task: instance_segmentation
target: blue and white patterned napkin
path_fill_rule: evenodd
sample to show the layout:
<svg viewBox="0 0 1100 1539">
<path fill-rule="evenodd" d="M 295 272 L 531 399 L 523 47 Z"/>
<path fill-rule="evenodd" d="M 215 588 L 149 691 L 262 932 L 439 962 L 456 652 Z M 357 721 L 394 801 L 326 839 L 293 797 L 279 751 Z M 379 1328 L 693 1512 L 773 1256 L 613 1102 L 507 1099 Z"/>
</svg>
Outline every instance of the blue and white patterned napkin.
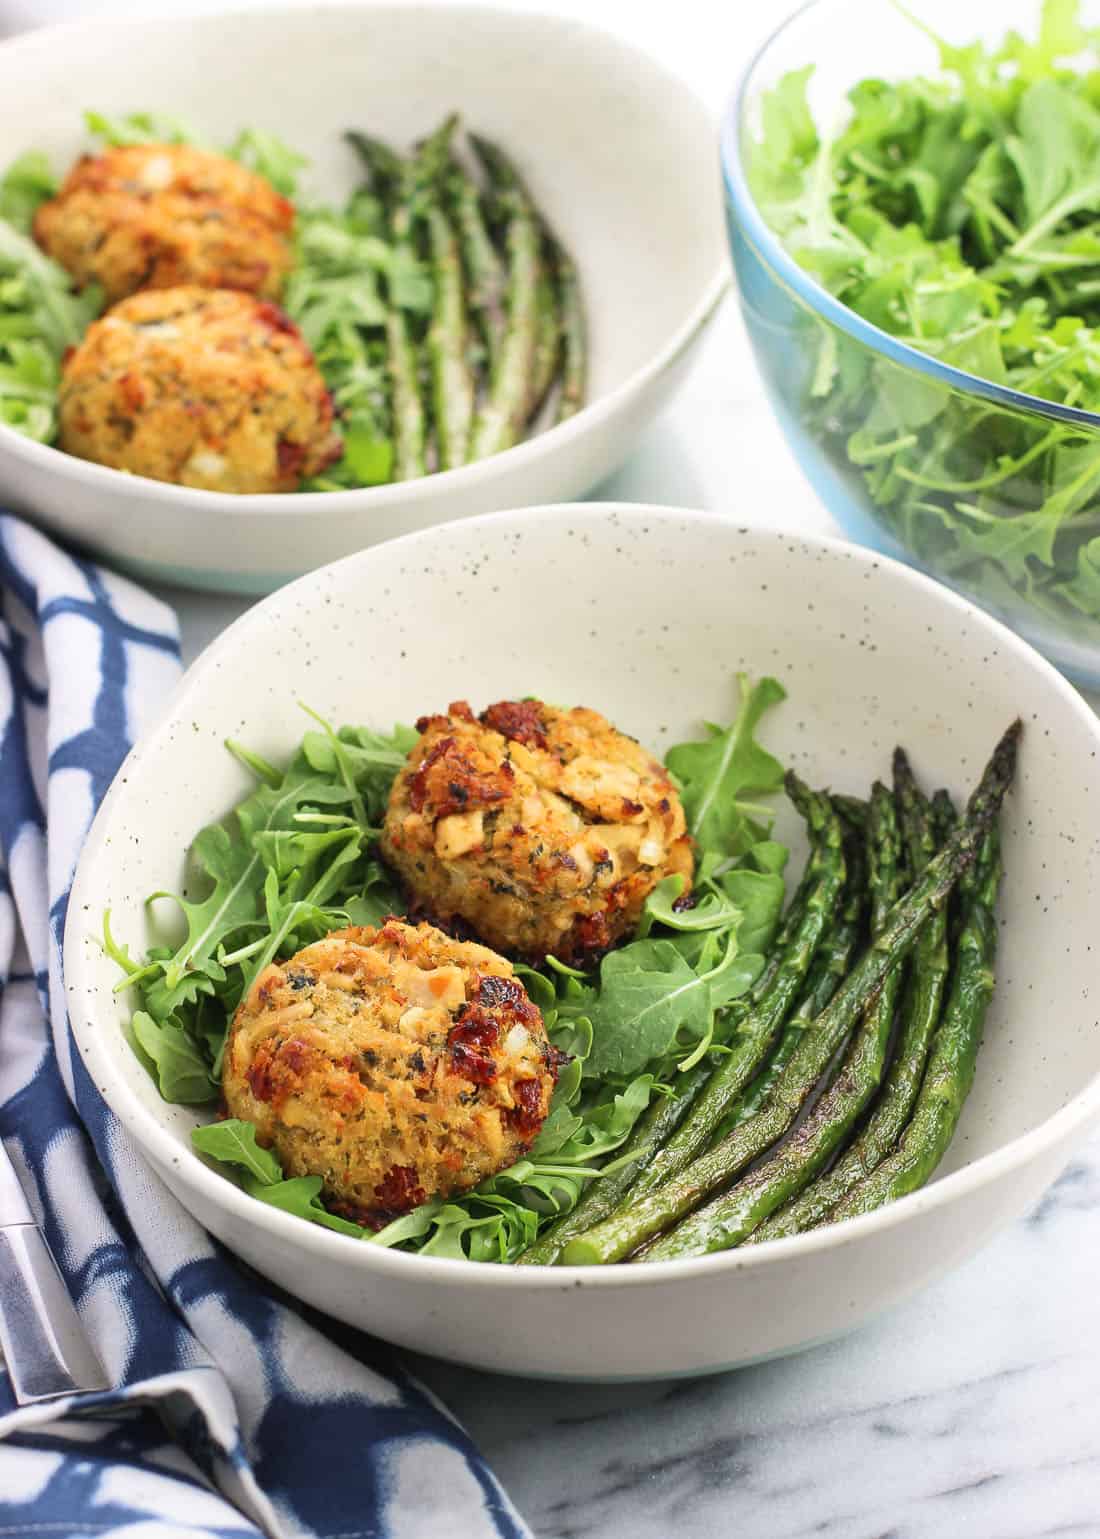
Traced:
<svg viewBox="0 0 1100 1539">
<path fill-rule="evenodd" d="M 0 514 L 0 1137 L 26 1186 L 92 1341 L 116 1389 L 18 1409 L 0 1367 L 0 1535 L 70 1539 L 107 1534 L 162 1539 L 261 1534 L 290 1539 L 522 1539 L 527 1530 L 465 1434 L 434 1401 L 391 1364 L 382 1372 L 380 1344 L 294 1305 L 223 1252 L 161 1184 L 94 1089 L 71 1039 L 61 988 L 60 950 L 73 867 L 94 812 L 133 739 L 156 717 L 180 673 L 175 618 L 165 606 L 128 582 L 66 555 L 20 520 Z"/>
</svg>

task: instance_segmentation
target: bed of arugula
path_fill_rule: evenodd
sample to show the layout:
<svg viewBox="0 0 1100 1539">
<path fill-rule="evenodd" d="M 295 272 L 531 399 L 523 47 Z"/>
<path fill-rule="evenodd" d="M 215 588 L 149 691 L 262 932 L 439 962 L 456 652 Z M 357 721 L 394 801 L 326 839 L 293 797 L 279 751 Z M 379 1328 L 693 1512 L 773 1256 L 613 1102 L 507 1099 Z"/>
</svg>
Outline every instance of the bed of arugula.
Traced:
<svg viewBox="0 0 1100 1539">
<path fill-rule="evenodd" d="M 806 102 L 811 66 L 785 76 L 763 101 L 760 137 L 748 150 L 749 180 L 761 212 L 802 267 L 858 315 L 945 363 L 1050 402 L 1100 412 L 1100 71 L 1095 66 L 1098 33 L 1080 25 L 1078 0 L 1046 0 L 1034 42 L 1011 32 L 999 47 L 953 46 L 937 38 L 943 78 L 864 79 L 851 90 L 843 123 L 819 129 Z M 921 561 L 1013 618 L 1026 606 L 1085 639 L 1095 639 L 1100 618 L 1100 438 L 1094 428 L 1006 410 L 957 394 L 885 361 L 822 323 L 814 339 L 806 408 L 808 426 L 831 447 L 836 462 L 862 477 L 882 521 Z"/>
<path fill-rule="evenodd" d="M 386 400 L 383 332 L 387 312 L 379 288 L 383 278 L 393 299 L 413 315 L 431 311 L 431 278 L 412 253 L 384 239 L 385 219 L 377 199 L 359 189 L 340 207 L 297 204 L 294 265 L 282 300 L 314 354 L 341 416 L 344 455 L 321 475 L 303 483 L 302 490 L 324 491 L 389 482 L 393 455 Z M 53 443 L 57 432 L 57 400 L 62 358 L 103 310 L 103 295 L 93 286 L 75 295 L 67 273 L 40 251 L 29 233 L 36 208 L 57 191 L 57 181 L 47 156 L 32 150 L 18 158 L 0 179 L 0 421 L 41 443 Z M 305 159 L 270 134 L 246 129 L 223 153 L 263 175 L 283 195 L 295 199 Z M 174 119 L 146 112 L 113 117 L 90 111 L 84 115 L 90 136 L 107 145 L 202 142 L 190 128 Z"/>
<path fill-rule="evenodd" d="M 274 1154 L 258 1145 L 254 1125 L 232 1118 L 196 1128 L 193 1146 L 253 1196 L 317 1223 L 376 1243 L 441 1256 L 507 1263 L 530 1244 L 542 1226 L 573 1206 L 584 1186 L 610 1167 L 642 1111 L 702 1057 L 727 1051 L 729 1004 L 749 988 L 762 967 L 783 906 L 787 850 L 770 837 L 773 813 L 766 801 L 782 786 L 783 768 L 756 738 L 761 717 L 785 696 L 776 680 L 739 677 L 736 715 L 728 728 L 708 724 L 703 739 L 670 748 L 665 760 L 680 789 L 697 860 L 693 906 L 677 911 L 682 878 L 666 878 L 649 899 L 638 935 L 586 974 L 553 962 L 520 971 L 556 1045 L 572 1056 L 560 1077 L 547 1119 L 528 1156 L 461 1198 L 426 1203 L 374 1235 L 324 1209 L 319 1177 L 286 1178 Z M 181 922 L 171 940 L 136 959 L 105 924 L 104 945 L 125 974 L 119 986 L 135 1004 L 129 1028 L 132 1045 L 168 1101 L 199 1105 L 217 1100 L 226 1024 L 261 968 L 345 924 L 374 924 L 405 905 L 374 850 L 390 786 L 417 734 L 403 726 L 386 736 L 361 727 L 332 728 L 317 717 L 288 766 L 278 769 L 234 742 L 227 745 L 255 779 L 255 788 L 226 821 L 203 829 L 192 845 L 187 895 L 156 894 L 148 900 L 157 923 L 165 906 Z"/>
</svg>

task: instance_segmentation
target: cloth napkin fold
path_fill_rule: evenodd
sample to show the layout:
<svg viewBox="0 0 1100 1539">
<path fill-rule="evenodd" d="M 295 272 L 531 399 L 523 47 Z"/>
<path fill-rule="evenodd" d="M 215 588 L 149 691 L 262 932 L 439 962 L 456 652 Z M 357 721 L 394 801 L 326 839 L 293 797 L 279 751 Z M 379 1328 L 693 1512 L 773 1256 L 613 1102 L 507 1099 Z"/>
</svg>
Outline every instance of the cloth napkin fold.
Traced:
<svg viewBox="0 0 1100 1539">
<path fill-rule="evenodd" d="M 109 1533 L 152 1539 L 261 1534 L 286 1539 L 520 1539 L 529 1533 L 463 1430 L 370 1339 L 289 1301 L 216 1244 L 146 1166 L 88 1077 L 70 1034 L 61 982 L 61 945 L 74 864 L 97 807 L 134 738 L 156 718 L 180 671 L 175 616 L 134 584 L 63 553 L 23 521 L 0 514 L 0 1137 L 21 1176 L 114 1390 L 17 1409 L 5 1371 L 0 1369 L 0 1535 L 57 1539 Z"/>
</svg>

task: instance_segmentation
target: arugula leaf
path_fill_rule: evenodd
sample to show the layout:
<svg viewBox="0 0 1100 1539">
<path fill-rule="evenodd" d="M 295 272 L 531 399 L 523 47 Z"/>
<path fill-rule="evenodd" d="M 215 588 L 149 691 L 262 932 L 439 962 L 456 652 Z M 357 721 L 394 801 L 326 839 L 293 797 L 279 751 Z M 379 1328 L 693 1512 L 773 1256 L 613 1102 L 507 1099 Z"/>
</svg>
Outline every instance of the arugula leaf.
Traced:
<svg viewBox="0 0 1100 1539">
<path fill-rule="evenodd" d="M 227 151 L 231 157 L 263 177 L 284 197 L 293 199 L 297 192 L 299 171 L 309 165 L 308 158 L 293 150 L 274 135 L 254 128 L 243 130 Z"/>
<path fill-rule="evenodd" d="M 322 1179 L 318 1176 L 286 1178 L 278 1157 L 257 1143 L 255 1124 L 239 1119 L 226 1120 L 192 1129 L 193 1148 L 214 1161 L 241 1171 L 241 1183 L 249 1195 L 314 1223 L 357 1238 L 363 1238 L 368 1232 L 360 1226 L 328 1211 L 321 1202 Z"/>
<path fill-rule="evenodd" d="M 738 946 L 743 952 L 764 953 L 768 951 L 778 925 L 784 901 L 785 885 L 781 875 L 773 871 L 756 871 L 746 867 L 737 867 L 718 878 L 718 886 L 730 903 L 741 914 L 737 929 Z"/>
<path fill-rule="evenodd" d="M 48 159 L 42 152 L 33 150 L 25 153 L 12 162 L 0 181 L 0 218 L 24 235 L 29 234 L 34 214 L 42 202 L 55 195 L 58 186 Z"/>
<path fill-rule="evenodd" d="M 221 1163 L 240 1167 L 250 1174 L 261 1185 L 274 1185 L 283 1180 L 283 1171 L 276 1155 L 257 1144 L 255 1124 L 244 1120 L 233 1118 L 194 1128 L 191 1135 L 192 1145 L 196 1150 Z"/>
<path fill-rule="evenodd" d="M 586 1068 L 593 1076 L 628 1075 L 639 1072 L 647 1064 L 668 1054 L 678 1034 L 696 1041 L 706 1033 L 712 1016 L 708 983 L 687 963 L 673 941 L 662 939 L 637 941 L 604 957 L 599 968 L 599 994 L 588 1009 L 594 1033 L 593 1049 Z"/>
<path fill-rule="evenodd" d="M 134 1038 L 151 1066 L 164 1100 L 184 1104 L 200 1104 L 214 1100 L 218 1087 L 207 1062 L 188 1033 L 176 1022 L 170 1019 L 157 1022 L 146 1011 L 136 1010 L 131 1018 L 130 1027 Z"/>
<path fill-rule="evenodd" d="M 717 849 L 730 856 L 742 855 L 768 832 L 772 814 L 755 800 L 782 788 L 783 766 L 755 740 L 755 731 L 766 709 L 786 698 L 784 689 L 774 678 L 765 678 L 754 685 L 745 673 L 737 675 L 741 706 L 732 725 L 727 730 L 708 723 L 709 738 L 701 742 L 678 745 L 670 750 L 665 760 L 680 786 L 689 831 L 703 851 Z"/>
<path fill-rule="evenodd" d="M 245 1189 L 251 1195 L 266 1203 L 340 1233 L 359 1238 L 365 1237 L 367 1232 L 363 1227 L 330 1212 L 321 1204 L 320 1193 L 323 1185 L 321 1176 L 305 1176 L 281 1180 L 274 1184 L 252 1178 L 247 1174 L 242 1178 Z"/>
<path fill-rule="evenodd" d="M 200 140 L 191 128 L 180 120 L 163 114 L 138 111 L 127 114 L 105 114 L 95 110 L 87 110 L 84 114 L 85 125 L 90 133 L 112 147 L 122 147 L 149 143 L 172 144 L 201 144 Z"/>
</svg>

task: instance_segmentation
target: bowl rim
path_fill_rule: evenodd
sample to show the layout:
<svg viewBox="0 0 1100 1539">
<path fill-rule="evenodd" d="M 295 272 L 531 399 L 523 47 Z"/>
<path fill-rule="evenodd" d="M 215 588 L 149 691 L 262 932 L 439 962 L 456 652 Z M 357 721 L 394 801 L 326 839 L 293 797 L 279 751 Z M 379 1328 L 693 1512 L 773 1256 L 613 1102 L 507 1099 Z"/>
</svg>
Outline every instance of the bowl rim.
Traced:
<svg viewBox="0 0 1100 1539">
<path fill-rule="evenodd" d="M 48 474 L 52 470 L 77 482 L 118 490 L 122 478 L 144 496 L 178 507 L 238 511 L 247 516 L 297 515 L 342 517 L 355 512 L 418 504 L 439 496 L 473 490 L 499 466 L 518 472 L 550 452 L 599 428 L 676 362 L 710 317 L 732 284 L 728 255 L 719 240 L 719 263 L 678 325 L 654 353 L 611 390 L 585 403 L 576 414 L 488 458 L 412 480 L 323 492 L 234 494 L 158 481 L 66 454 L 54 444 L 39 443 L 0 421 L 0 452 L 9 453 Z M 147 32 L 182 24 L 213 27 L 302 14 L 302 7 L 293 0 L 275 0 L 268 4 L 186 16 L 181 14 L 92 16 L 59 22 L 0 40 L 0 59 L 109 27 Z M 685 105 L 703 113 L 716 133 L 719 116 L 691 85 L 656 56 L 613 30 L 541 8 L 516 12 L 479 0 L 415 0 L 415 9 L 426 12 L 477 14 L 503 24 L 549 25 L 614 44 L 626 57 L 642 63 L 678 90 Z M 313 19 L 386 11 L 405 13 L 410 7 L 391 0 L 324 0 L 309 7 Z"/>
<path fill-rule="evenodd" d="M 155 724 L 130 751 L 114 779 L 84 841 L 72 884 L 63 944 L 63 976 L 73 1035 L 90 1077 L 145 1158 L 227 1216 L 266 1230 L 269 1240 L 296 1243 L 319 1258 L 345 1263 L 358 1254 L 366 1271 L 403 1280 L 519 1288 L 662 1286 L 670 1281 L 800 1259 L 893 1228 L 925 1212 L 951 1204 L 1039 1158 L 1100 1116 L 1100 1069 L 1060 1108 L 1032 1129 L 916 1191 L 870 1213 L 806 1233 L 700 1257 L 634 1266 L 498 1266 L 399 1252 L 313 1225 L 249 1196 L 192 1151 L 181 1147 L 151 1111 L 130 1091 L 99 1026 L 105 1008 L 88 970 L 86 921 L 79 917 L 94 908 L 94 873 L 104 858 L 104 845 L 125 785 L 186 703 L 201 692 L 206 675 L 220 668 L 249 629 L 264 625 L 269 610 L 297 600 L 336 568 L 369 565 L 376 551 L 411 550 L 434 541 L 437 529 L 418 530 L 315 569 L 254 605 L 223 631 L 188 669 L 166 701 Z M 984 610 L 905 564 L 842 539 L 733 519 L 720 513 L 657 504 L 575 502 L 481 514 L 454 527 L 472 538 L 521 517 L 526 524 L 615 518 L 632 524 L 692 522 L 774 545 L 801 544 L 884 571 L 927 604 L 944 606 L 990 634 L 1008 663 L 1030 666 L 1100 743 L 1100 720 L 1077 690 L 1031 646 Z"/>
<path fill-rule="evenodd" d="M 1019 412 L 1028 412 L 1069 424 L 1100 430 L 1100 413 L 1061 404 L 998 383 L 932 357 L 863 318 L 835 297 L 797 263 L 764 219 L 752 193 L 742 154 L 742 125 L 747 132 L 747 103 L 756 73 L 780 39 L 812 13 L 831 7 L 839 12 L 854 0 L 806 0 L 768 35 L 743 68 L 722 116 L 720 132 L 720 157 L 731 210 L 743 234 L 758 255 L 776 272 L 784 284 L 812 309 L 849 336 L 898 365 L 912 370 L 943 385 Z"/>
</svg>

